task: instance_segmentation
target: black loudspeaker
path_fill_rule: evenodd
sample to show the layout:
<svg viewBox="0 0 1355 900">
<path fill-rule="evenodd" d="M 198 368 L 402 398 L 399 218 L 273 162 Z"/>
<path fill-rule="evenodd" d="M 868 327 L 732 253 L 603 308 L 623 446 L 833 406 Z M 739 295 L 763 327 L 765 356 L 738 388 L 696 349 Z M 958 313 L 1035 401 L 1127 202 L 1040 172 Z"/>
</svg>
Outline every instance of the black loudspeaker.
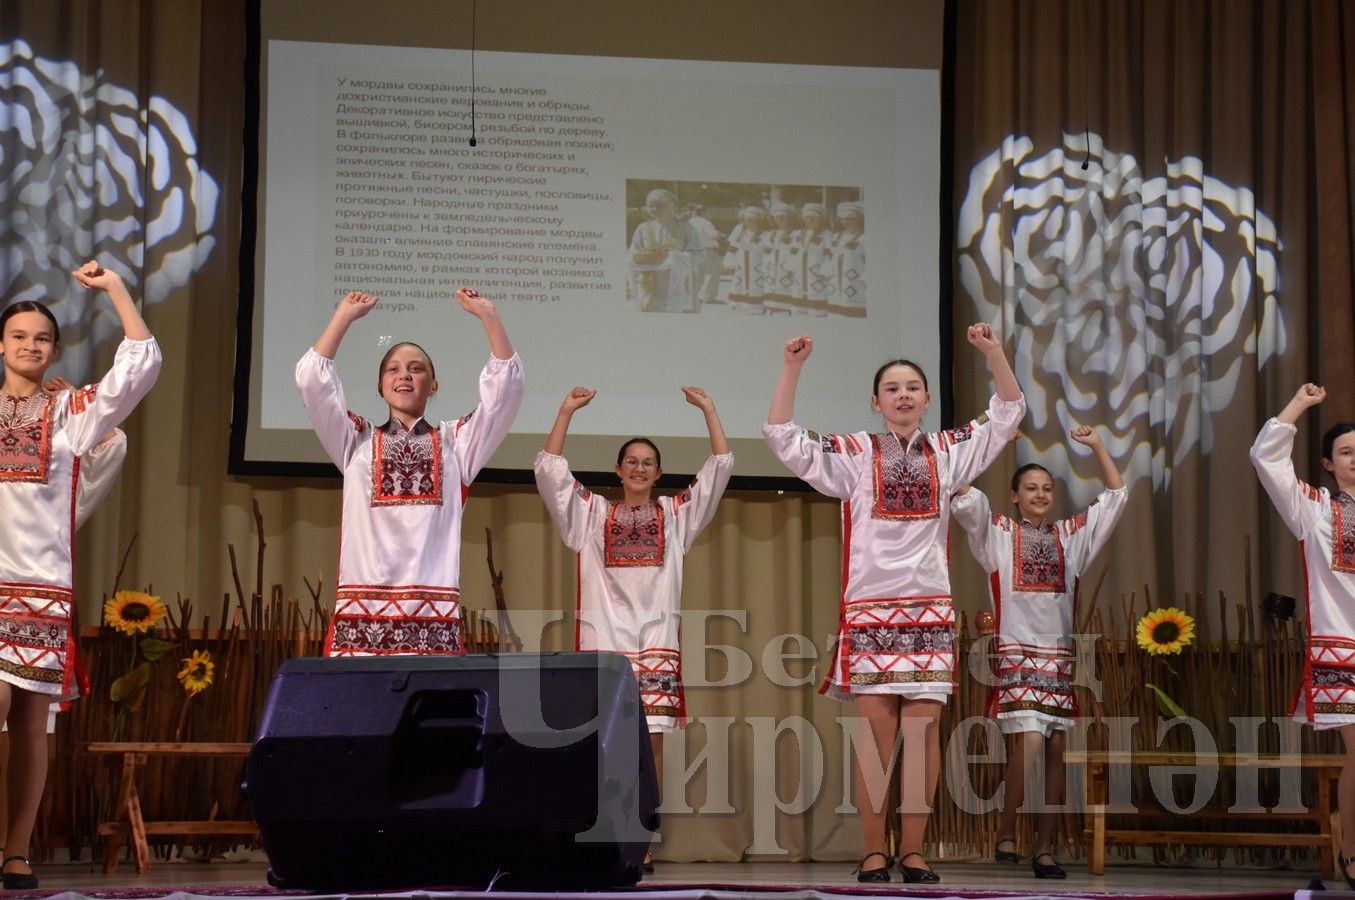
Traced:
<svg viewBox="0 0 1355 900">
<path fill-rule="evenodd" d="M 289 660 L 273 678 L 259 732 L 248 757 L 244 788 L 269 859 L 269 882 L 278 887 L 328 891 L 443 886 L 495 887 L 502 890 L 614 887 L 635 884 L 658 818 L 656 774 L 636 680 L 627 659 L 616 654 L 564 653 Z"/>
</svg>

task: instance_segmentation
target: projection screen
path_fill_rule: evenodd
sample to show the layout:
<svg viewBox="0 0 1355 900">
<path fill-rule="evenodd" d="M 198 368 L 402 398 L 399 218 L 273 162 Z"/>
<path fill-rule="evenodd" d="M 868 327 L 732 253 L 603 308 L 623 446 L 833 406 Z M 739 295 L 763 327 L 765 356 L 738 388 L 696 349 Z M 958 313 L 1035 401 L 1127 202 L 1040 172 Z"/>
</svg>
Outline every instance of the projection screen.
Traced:
<svg viewBox="0 0 1355 900">
<path fill-rule="evenodd" d="M 595 31 L 608 53 L 578 53 L 577 41 L 536 31 L 518 46 L 506 10 L 557 9 L 556 4 L 480 3 L 475 15 L 482 41 L 470 52 L 471 4 L 383 3 L 381 27 L 372 27 L 370 5 L 328 3 L 322 22 L 300 0 L 263 0 L 260 13 L 255 236 L 245 251 L 242 306 L 232 464 L 238 472 L 317 473 L 329 465 L 299 403 L 292 371 L 349 289 L 378 294 L 380 306 L 351 329 L 336 360 L 351 409 L 379 423 L 387 416 L 375 386 L 378 361 L 390 343 L 412 339 L 429 350 L 440 382 L 428 418 L 455 419 L 475 406 L 477 374 L 489 356 L 483 330 L 453 299 L 458 285 L 472 286 L 494 300 L 526 370 L 528 390 L 515 427 L 482 478 L 523 480 L 566 392 L 576 384 L 598 389 L 597 399 L 574 417 L 567 450 L 577 471 L 607 471 L 623 438 L 643 434 L 660 442 L 669 476 L 694 472 L 709 449 L 702 415 L 682 399 L 681 385 L 702 385 L 714 398 L 737 457 L 738 487 L 766 486 L 785 475 L 759 437 L 787 338 L 809 333 L 816 345 L 800 387 L 795 419 L 821 432 L 879 427 L 868 405 L 871 374 L 880 362 L 903 354 L 923 364 L 935 385 L 944 382 L 938 268 L 940 217 L 940 4 L 845 4 L 843 14 L 860 18 L 839 34 L 905 27 L 910 20 L 937 31 L 934 43 L 902 41 L 897 65 L 840 65 L 859 57 L 852 46 L 824 46 L 794 61 L 639 57 L 617 2 L 570 4 L 598 18 Z M 745 43 L 726 35 L 726 56 L 766 54 L 752 34 Z M 926 426 L 938 427 L 943 410 L 937 392 Z"/>
</svg>

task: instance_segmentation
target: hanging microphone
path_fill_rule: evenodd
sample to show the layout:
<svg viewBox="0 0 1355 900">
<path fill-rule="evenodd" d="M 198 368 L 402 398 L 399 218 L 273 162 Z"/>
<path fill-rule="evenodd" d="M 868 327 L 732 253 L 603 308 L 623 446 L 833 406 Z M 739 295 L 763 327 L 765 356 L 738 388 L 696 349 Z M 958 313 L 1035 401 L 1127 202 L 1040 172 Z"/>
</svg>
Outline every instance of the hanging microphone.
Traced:
<svg viewBox="0 0 1355 900">
<path fill-rule="evenodd" d="M 1089 126 L 1084 122 L 1084 129 L 1086 145 L 1086 154 L 1084 160 L 1081 165 L 1081 169 L 1085 172 L 1089 168 L 1091 156 Z M 473 138 L 472 143 L 473 146 Z"/>
<path fill-rule="evenodd" d="M 471 60 L 471 84 L 472 88 L 471 101 L 471 118 L 472 132 L 468 144 L 473 148 L 477 146 L 476 133 L 475 100 L 476 86 L 475 72 L 476 26 L 476 0 L 472 0 L 472 32 L 470 52 Z"/>
</svg>

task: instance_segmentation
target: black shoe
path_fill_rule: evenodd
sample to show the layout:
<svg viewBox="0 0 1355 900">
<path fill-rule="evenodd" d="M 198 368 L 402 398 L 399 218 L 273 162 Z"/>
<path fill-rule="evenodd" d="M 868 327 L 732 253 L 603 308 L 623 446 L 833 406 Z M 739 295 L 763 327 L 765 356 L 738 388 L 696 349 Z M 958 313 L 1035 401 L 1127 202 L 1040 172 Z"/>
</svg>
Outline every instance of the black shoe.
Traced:
<svg viewBox="0 0 1355 900">
<path fill-rule="evenodd" d="M 907 858 L 915 856 L 925 862 L 925 858 L 919 851 L 909 851 L 902 854 L 899 861 L 899 868 L 907 883 L 920 884 L 935 884 L 940 882 L 939 875 L 928 867 L 918 867 L 906 866 L 903 861 Z"/>
<path fill-rule="evenodd" d="M 5 890 L 31 890 L 38 887 L 39 881 L 36 875 L 32 873 L 29 861 L 27 857 L 15 855 L 4 858 L 0 865 L 1 869 L 10 862 L 17 860 L 22 862 L 30 868 L 29 872 L 23 873 L 0 871 L 0 882 Z"/>
<path fill-rule="evenodd" d="M 1005 842 L 1011 843 L 1014 847 L 1016 846 L 1014 838 L 1010 837 L 1002 837 L 997 840 L 995 844 L 994 858 L 997 862 L 1004 863 L 1020 863 L 1020 857 L 1019 853 L 1000 849 L 1000 845 Z"/>
<path fill-rule="evenodd" d="M 1355 891 L 1355 880 L 1349 873 L 1348 867 L 1355 863 L 1355 856 L 1345 856 L 1343 855 L 1338 857 L 1339 863 L 1341 867 L 1341 873 L 1349 886 L 1350 890 Z"/>
<path fill-rule="evenodd" d="M 647 857 L 642 863 L 641 869 L 644 874 L 653 874 L 655 871 L 655 867 L 652 859 Z"/>
<path fill-rule="evenodd" d="M 1036 878 L 1043 878 L 1062 879 L 1066 878 L 1066 872 L 1055 862 L 1044 864 L 1039 862 L 1040 858 L 1047 857 L 1052 861 L 1054 859 L 1051 853 L 1043 853 L 1035 856 L 1032 860 L 1032 870 Z"/>
<path fill-rule="evenodd" d="M 895 861 L 882 851 L 874 851 L 864 856 L 854 871 L 859 883 L 887 883 L 891 881 L 889 871 Z M 868 870 L 863 869 L 864 863 L 875 856 L 880 856 L 884 861 L 884 865 L 879 868 Z"/>
</svg>

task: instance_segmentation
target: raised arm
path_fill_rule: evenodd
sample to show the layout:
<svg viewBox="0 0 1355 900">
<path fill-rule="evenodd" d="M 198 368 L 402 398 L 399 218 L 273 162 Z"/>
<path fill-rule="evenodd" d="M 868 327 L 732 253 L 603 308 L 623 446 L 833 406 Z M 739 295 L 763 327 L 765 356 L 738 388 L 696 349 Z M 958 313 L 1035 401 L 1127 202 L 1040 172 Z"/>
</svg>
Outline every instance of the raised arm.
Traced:
<svg viewBox="0 0 1355 900">
<path fill-rule="evenodd" d="M 1121 474 L 1096 431 L 1089 426 L 1080 426 L 1070 433 L 1073 440 L 1090 448 L 1096 459 L 1101 471 L 1101 476 L 1105 487 L 1111 490 L 1118 490 L 1124 487 L 1124 482 Z"/>
<path fill-rule="evenodd" d="M 492 355 L 501 361 L 513 358 L 514 351 L 495 306 L 489 299 L 479 294 L 476 290 L 462 287 L 457 291 L 456 298 L 460 306 L 480 320 L 485 330 Z"/>
<path fill-rule="evenodd" d="M 574 413 L 589 403 L 596 396 L 596 390 L 576 386 L 564 398 L 545 443 L 544 452 L 558 456 L 562 455 L 568 428 Z"/>
<path fill-rule="evenodd" d="M 775 425 L 789 423 L 793 418 L 795 396 L 801 371 L 805 362 L 812 353 L 812 339 L 807 335 L 801 335 L 786 342 L 783 355 L 783 366 L 774 394 L 768 416 L 768 424 Z"/>
<path fill-rule="evenodd" d="M 327 359 L 334 360 L 342 341 L 352 323 L 366 315 L 375 307 L 379 299 L 373 295 L 357 291 L 349 291 L 337 305 L 331 320 L 320 337 L 313 346 L 316 353 Z"/>
<path fill-rule="evenodd" d="M 1296 393 L 1276 417 L 1279 422 L 1289 425 L 1296 425 L 1298 421 L 1307 410 L 1319 404 L 1325 400 L 1326 392 L 1324 387 L 1310 383 L 1305 383 Z"/>
<path fill-rule="evenodd" d="M 702 388 L 690 386 L 683 386 L 682 391 L 687 401 L 702 411 L 711 443 L 711 452 L 715 455 L 724 455 L 730 452 L 726 436 L 721 422 L 715 409 L 714 401 Z"/>
<path fill-rule="evenodd" d="M 994 379 L 996 393 L 1000 400 L 1011 401 L 1020 399 L 1022 395 L 1014 373 L 1003 351 L 1000 339 L 995 335 L 991 326 L 986 323 L 977 323 L 970 326 L 967 333 L 968 341 L 983 354 Z"/>
<path fill-rule="evenodd" d="M 78 282 L 87 288 L 104 291 L 108 296 L 120 319 L 125 336 L 130 340 L 141 341 L 149 340 L 152 336 L 124 283 L 117 273 L 104 268 L 94 261 L 89 261 L 72 273 Z"/>
</svg>

